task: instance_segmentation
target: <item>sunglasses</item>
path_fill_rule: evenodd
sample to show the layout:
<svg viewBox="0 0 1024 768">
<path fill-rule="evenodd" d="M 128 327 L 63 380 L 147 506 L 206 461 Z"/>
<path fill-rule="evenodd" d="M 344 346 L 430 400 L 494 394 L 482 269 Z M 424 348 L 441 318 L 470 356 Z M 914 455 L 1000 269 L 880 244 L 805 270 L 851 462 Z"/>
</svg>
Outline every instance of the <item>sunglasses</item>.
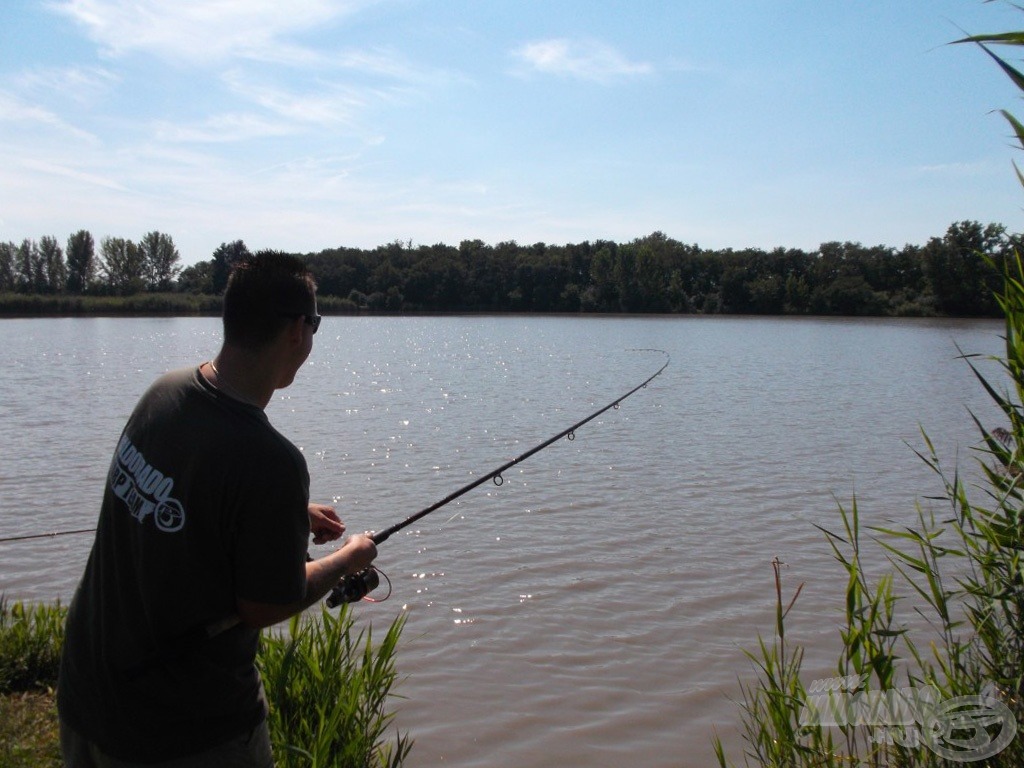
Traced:
<svg viewBox="0 0 1024 768">
<path fill-rule="evenodd" d="M 305 324 L 312 326 L 312 333 L 315 335 L 319 328 L 322 318 L 322 316 L 318 314 L 301 314 L 298 313 L 294 314 L 286 314 L 281 316 L 285 317 L 294 318 L 303 317 Z"/>
</svg>

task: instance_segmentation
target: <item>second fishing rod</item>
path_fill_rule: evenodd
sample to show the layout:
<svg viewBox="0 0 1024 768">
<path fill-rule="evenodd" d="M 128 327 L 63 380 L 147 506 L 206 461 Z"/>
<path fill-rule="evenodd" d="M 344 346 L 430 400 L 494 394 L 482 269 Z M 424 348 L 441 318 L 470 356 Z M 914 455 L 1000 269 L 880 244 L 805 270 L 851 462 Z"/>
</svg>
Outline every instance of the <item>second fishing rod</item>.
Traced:
<svg viewBox="0 0 1024 768">
<path fill-rule="evenodd" d="M 650 376 L 624 394 L 575 423 L 509 461 L 482 475 L 442 499 L 384 530 L 370 535 L 376 545 L 380 545 L 394 534 L 489 481 L 501 486 L 504 472 L 563 438 L 574 439 L 577 430 L 602 414 L 618 407 L 621 402 L 639 390 L 644 388 L 667 368 L 671 358 L 664 350 L 634 350 L 634 351 L 662 353 L 666 359 L 663 365 Z M 327 607 L 333 607 L 346 602 L 354 602 L 362 599 L 379 586 L 380 572 L 372 566 L 362 571 L 346 576 L 331 592 L 325 600 Z"/>
</svg>

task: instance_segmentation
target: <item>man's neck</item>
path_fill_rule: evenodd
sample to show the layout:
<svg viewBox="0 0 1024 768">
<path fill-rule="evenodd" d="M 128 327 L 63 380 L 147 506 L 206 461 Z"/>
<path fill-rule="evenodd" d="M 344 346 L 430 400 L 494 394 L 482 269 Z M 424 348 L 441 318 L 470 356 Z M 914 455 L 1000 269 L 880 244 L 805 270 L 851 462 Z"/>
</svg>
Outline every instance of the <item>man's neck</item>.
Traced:
<svg viewBox="0 0 1024 768">
<path fill-rule="evenodd" d="M 205 367 L 205 376 L 213 385 L 229 396 L 246 403 L 263 409 L 267 406 L 276 388 L 275 383 L 276 374 L 273 367 L 263 357 L 245 352 L 225 345 L 213 361 Z"/>
</svg>

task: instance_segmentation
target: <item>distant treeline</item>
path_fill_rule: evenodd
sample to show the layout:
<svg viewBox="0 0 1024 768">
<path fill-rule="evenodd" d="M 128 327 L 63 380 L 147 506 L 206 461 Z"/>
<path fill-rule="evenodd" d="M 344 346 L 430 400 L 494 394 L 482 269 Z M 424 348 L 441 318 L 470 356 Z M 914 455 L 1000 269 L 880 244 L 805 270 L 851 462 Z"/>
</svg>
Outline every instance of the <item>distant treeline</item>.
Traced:
<svg viewBox="0 0 1024 768">
<path fill-rule="evenodd" d="M 943 236 L 899 249 L 829 241 L 812 253 L 796 249 L 709 250 L 674 240 L 659 231 L 623 244 L 602 240 L 565 245 L 502 243 L 490 245 L 478 240 L 427 246 L 398 241 L 372 249 L 338 248 L 301 256 L 316 275 L 323 312 L 457 312 L 777 314 L 1000 317 L 993 292 L 1001 286 L 1001 266 L 1022 243 L 1021 235 L 1009 234 L 1003 225 L 963 221 L 952 224 Z M 250 253 L 242 240 L 221 244 L 210 259 L 182 269 L 172 239 L 153 231 L 137 243 L 117 238 L 105 238 L 97 255 L 90 233 L 82 231 L 68 239 L 67 257 L 53 238 L 0 245 L 0 311 L 5 313 L 214 312 L 233 263 Z"/>
</svg>

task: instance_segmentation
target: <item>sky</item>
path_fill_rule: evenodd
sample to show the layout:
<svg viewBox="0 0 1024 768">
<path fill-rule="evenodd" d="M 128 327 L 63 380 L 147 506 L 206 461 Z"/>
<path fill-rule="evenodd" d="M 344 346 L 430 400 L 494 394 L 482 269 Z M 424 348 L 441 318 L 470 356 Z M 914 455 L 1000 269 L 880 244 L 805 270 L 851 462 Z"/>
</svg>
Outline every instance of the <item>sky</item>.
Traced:
<svg viewBox="0 0 1024 768">
<path fill-rule="evenodd" d="M 972 0 L 157 0 L 3 0 L 0 4 L 0 242 L 55 236 L 63 244 L 74 231 L 138 240 L 153 230 L 172 236 L 185 266 L 206 259 L 225 241 L 302 253 L 337 247 L 371 248 L 393 242 L 458 245 L 462 240 L 562 244 L 604 239 L 624 243 L 656 231 L 706 249 L 791 247 L 812 251 L 828 240 L 900 247 L 940 236 L 955 221 L 997 222 L 1021 232 L 1023 192 L 1012 165 L 1024 162 L 999 109 L 1020 109 L 1020 94 L 978 46 L 949 44 L 965 35 L 1024 29 L 1024 13 L 1005 2 Z"/>
</svg>

